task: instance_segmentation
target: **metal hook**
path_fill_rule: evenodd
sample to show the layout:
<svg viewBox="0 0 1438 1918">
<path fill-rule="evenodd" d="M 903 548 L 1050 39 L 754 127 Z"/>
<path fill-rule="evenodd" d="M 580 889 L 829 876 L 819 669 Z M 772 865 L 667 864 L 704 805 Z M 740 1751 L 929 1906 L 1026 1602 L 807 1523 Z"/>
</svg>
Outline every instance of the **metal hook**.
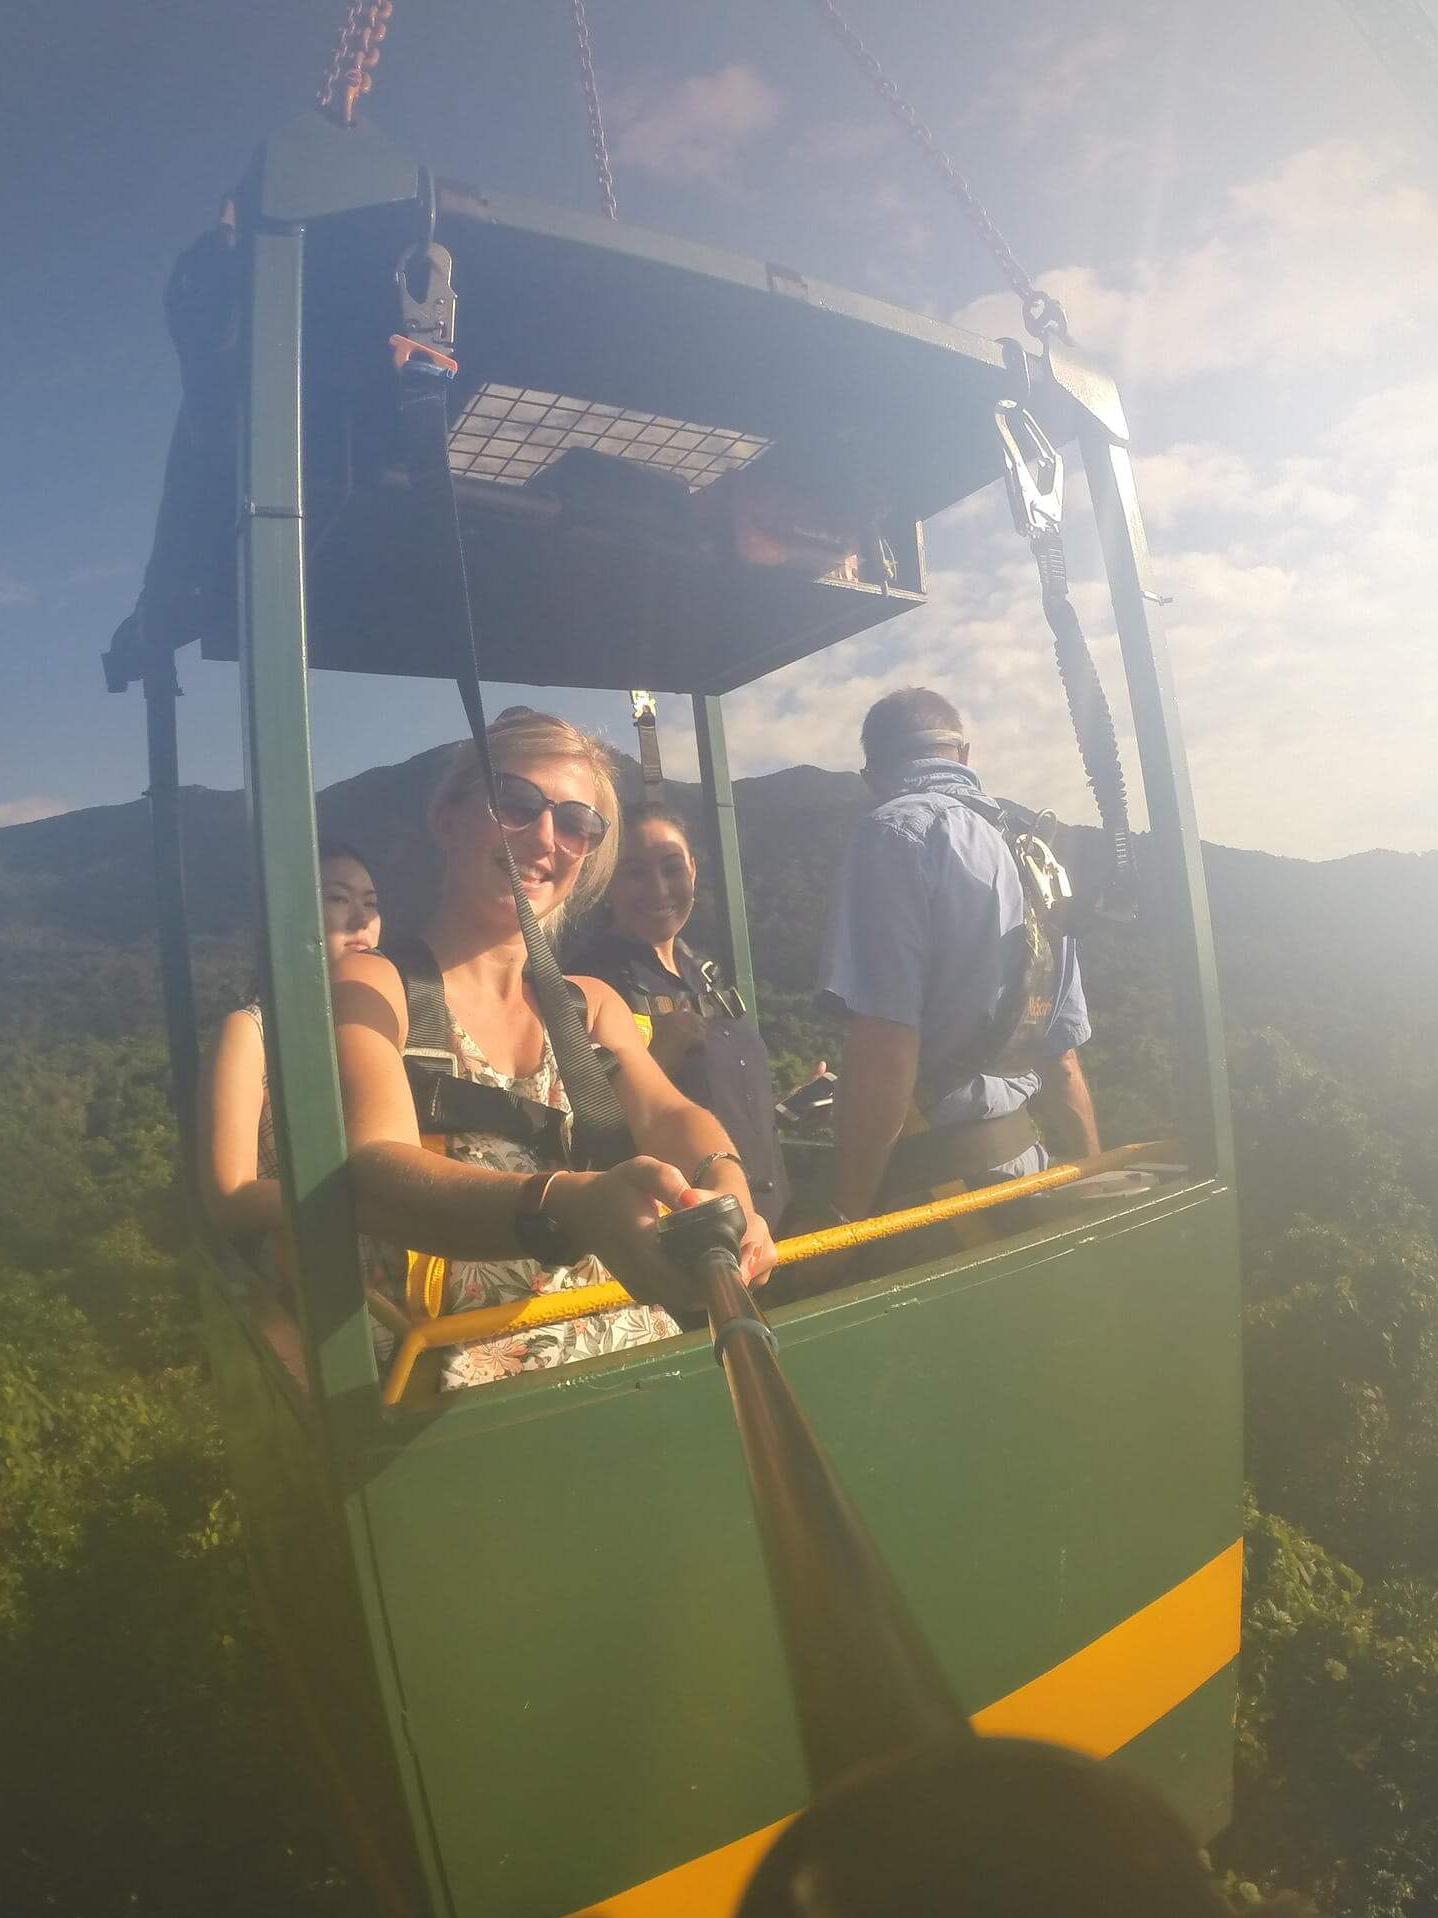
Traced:
<svg viewBox="0 0 1438 1918">
<path fill-rule="evenodd" d="M 1004 475 L 1016 530 L 1032 541 L 1061 528 L 1064 473 L 1062 457 L 1032 416 L 1014 400 L 1003 400 L 995 408 L 995 422 L 1004 461 Z M 1028 450 L 1020 446 L 1018 434 L 1024 435 Z"/>
<path fill-rule="evenodd" d="M 400 257 L 395 271 L 400 300 L 402 332 L 411 339 L 432 347 L 446 348 L 454 344 L 456 299 L 452 284 L 452 258 L 447 249 L 435 241 L 413 244 Z M 419 280 L 418 271 L 421 261 L 424 265 L 423 279 Z"/>
</svg>

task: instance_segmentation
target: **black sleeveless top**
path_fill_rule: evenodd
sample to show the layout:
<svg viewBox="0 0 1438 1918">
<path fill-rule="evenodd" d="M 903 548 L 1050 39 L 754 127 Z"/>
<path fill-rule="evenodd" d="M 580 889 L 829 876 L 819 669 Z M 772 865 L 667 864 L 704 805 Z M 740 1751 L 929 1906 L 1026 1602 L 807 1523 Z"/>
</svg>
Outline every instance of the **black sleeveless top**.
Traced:
<svg viewBox="0 0 1438 1918">
<path fill-rule="evenodd" d="M 752 1012 L 730 1017 L 716 996 L 723 985 L 714 962 L 701 959 L 681 940 L 676 941 L 677 974 L 669 971 L 651 946 L 608 930 L 590 936 L 566 961 L 566 971 L 599 978 L 614 987 L 641 1021 L 674 1010 L 696 1011 L 704 1020 L 705 1043 L 686 1056 L 675 1082 L 681 1093 L 714 1114 L 728 1131 L 744 1164 L 755 1205 L 776 1233 L 790 1193 L 775 1125 L 774 1098 L 767 1047 Z"/>
</svg>

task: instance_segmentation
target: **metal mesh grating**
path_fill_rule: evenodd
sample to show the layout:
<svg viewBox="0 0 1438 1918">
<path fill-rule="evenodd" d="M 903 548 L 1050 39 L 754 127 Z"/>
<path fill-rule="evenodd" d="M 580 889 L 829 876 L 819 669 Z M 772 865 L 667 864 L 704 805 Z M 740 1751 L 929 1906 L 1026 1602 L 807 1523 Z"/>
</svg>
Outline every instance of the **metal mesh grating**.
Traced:
<svg viewBox="0 0 1438 1918">
<path fill-rule="evenodd" d="M 521 485 L 571 447 L 583 447 L 675 472 L 695 491 L 753 460 L 771 444 L 763 437 L 534 390 L 487 383 L 476 394 L 450 436 L 450 463 L 453 473 Z"/>
</svg>

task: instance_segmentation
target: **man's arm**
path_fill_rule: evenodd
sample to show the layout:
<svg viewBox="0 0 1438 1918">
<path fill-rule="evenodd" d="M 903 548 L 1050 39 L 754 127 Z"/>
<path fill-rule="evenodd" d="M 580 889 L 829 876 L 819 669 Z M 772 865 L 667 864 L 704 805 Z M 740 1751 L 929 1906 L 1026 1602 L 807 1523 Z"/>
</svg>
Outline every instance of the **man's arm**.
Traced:
<svg viewBox="0 0 1438 1918">
<path fill-rule="evenodd" d="M 850 1220 L 873 1216 L 884 1172 L 911 1106 L 919 1064 L 919 1031 L 914 1027 L 879 1018 L 855 1015 L 848 1023 L 836 1096 L 836 1160 L 835 1205 Z"/>
<path fill-rule="evenodd" d="M 1041 1089 L 1032 1102 L 1056 1159 L 1080 1160 L 1097 1154 L 1101 1150 L 1094 1106 L 1076 1048 L 1071 1048 L 1043 1065 Z"/>
</svg>

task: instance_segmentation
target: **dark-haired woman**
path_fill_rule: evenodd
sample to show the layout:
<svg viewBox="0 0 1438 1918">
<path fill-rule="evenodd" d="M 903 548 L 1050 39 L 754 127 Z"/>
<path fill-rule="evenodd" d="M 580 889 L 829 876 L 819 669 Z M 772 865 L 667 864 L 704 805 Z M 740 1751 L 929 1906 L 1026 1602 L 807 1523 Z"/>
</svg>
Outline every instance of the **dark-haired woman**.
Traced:
<svg viewBox="0 0 1438 1918">
<path fill-rule="evenodd" d="M 283 1246 L 283 1205 L 268 1088 L 262 1007 L 256 997 L 224 1018 L 204 1066 L 198 1106 L 199 1146 L 197 1169 L 202 1205 L 220 1235 L 250 1245 L 254 1270 L 244 1294 L 257 1328 L 299 1383 L 305 1383 L 305 1364 Z M 324 840 L 318 849 L 326 959 L 332 969 L 344 958 L 373 951 L 379 944 L 381 925 L 375 882 L 362 855 L 344 842 Z"/>
<path fill-rule="evenodd" d="M 683 1094 L 716 1115 L 734 1141 L 745 1168 L 756 1207 L 776 1231 L 790 1191 L 776 1132 L 768 1050 L 753 1014 L 725 990 L 715 962 L 695 952 L 680 936 L 694 909 L 697 865 L 683 816 L 659 802 L 646 801 L 625 809 L 620 855 L 605 897 L 608 924 L 586 937 L 572 957 L 575 971 L 605 980 L 621 994 L 649 1040 L 650 1054 Z"/>
<path fill-rule="evenodd" d="M 201 1197 L 210 1222 L 225 1236 L 268 1233 L 282 1226 L 283 1211 L 268 1094 L 262 1011 L 257 997 L 229 1014 L 222 1022 L 205 1065 L 199 1104 L 200 1146 L 198 1168 Z M 331 968 L 350 955 L 377 950 L 382 926 L 375 884 L 364 858 L 348 844 L 325 840 L 318 849 L 326 956 Z"/>
</svg>

